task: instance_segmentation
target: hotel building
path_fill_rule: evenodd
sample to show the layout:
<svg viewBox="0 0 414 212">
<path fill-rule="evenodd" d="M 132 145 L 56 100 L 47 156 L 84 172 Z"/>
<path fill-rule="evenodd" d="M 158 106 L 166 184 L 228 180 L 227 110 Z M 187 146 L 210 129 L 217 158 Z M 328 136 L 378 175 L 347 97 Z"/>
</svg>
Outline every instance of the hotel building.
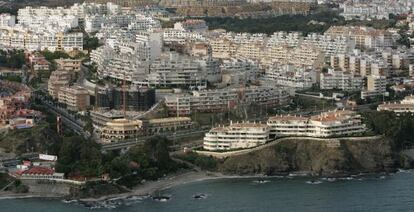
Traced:
<svg viewBox="0 0 414 212">
<path fill-rule="evenodd" d="M 188 130 L 194 127 L 194 121 L 193 123 L 190 117 L 169 117 L 167 118 L 162 118 L 143 120 L 143 124 L 145 133 L 148 135 L 155 135 L 161 133 L 169 133 L 178 131 L 183 130 Z"/>
<path fill-rule="evenodd" d="M 311 68 L 313 67 L 307 68 L 302 68 L 291 65 L 286 65 L 274 64 L 272 67 L 265 70 L 264 79 L 271 81 L 278 85 L 294 88 L 300 89 L 304 89 L 311 88 L 316 82 L 316 72 Z"/>
<path fill-rule="evenodd" d="M 377 109 L 379 111 L 391 111 L 397 113 L 414 113 L 414 96 L 410 95 L 411 96 L 406 96 L 401 102 L 397 103 L 398 102 L 392 103 L 391 102 L 380 104 Z"/>
<path fill-rule="evenodd" d="M 90 105 L 90 98 L 88 90 L 80 86 L 70 86 L 72 87 L 64 86 L 66 87 L 61 87 L 58 92 L 58 102 L 67 106 L 68 109 L 74 111 L 85 111 Z"/>
<path fill-rule="evenodd" d="M 218 89 L 198 91 L 192 91 L 191 94 L 184 94 L 170 95 L 165 97 L 165 103 L 168 109 L 170 115 L 178 115 L 178 116 L 191 114 L 195 112 L 223 112 L 231 109 L 235 107 L 239 104 L 255 104 L 270 107 L 282 105 L 288 101 L 288 93 L 284 90 L 278 87 L 262 86 L 250 86 L 245 88 L 236 88 Z"/>
<path fill-rule="evenodd" d="M 367 83 L 366 90 L 361 91 L 361 99 L 365 99 L 369 97 L 384 95 L 386 95 L 386 87 L 388 83 L 388 81 L 386 77 L 385 76 L 375 75 L 369 75 L 371 76 L 367 76 Z"/>
<path fill-rule="evenodd" d="M 329 69 L 327 73 L 321 73 L 320 76 L 320 89 L 324 90 L 328 90 L 337 89 L 347 91 L 357 91 L 362 90 L 364 85 L 364 81 L 363 77 L 354 75 L 354 74 L 347 72 L 340 71 L 336 71 L 332 69 Z"/>
<path fill-rule="evenodd" d="M 203 145 L 203 149 L 211 151 L 219 151 L 240 149 L 256 147 L 257 146 L 262 145 L 269 141 L 270 136 L 270 128 L 266 124 L 250 123 L 232 123 L 228 126 L 218 127 L 213 128 L 209 132 L 205 134 Z"/>
<path fill-rule="evenodd" d="M 103 127 L 101 132 L 100 137 L 103 141 L 107 143 L 125 140 L 128 139 L 133 139 L 138 137 L 143 134 L 142 123 L 142 121 L 138 120 L 119 119 L 115 119 L 111 121 L 106 123 L 106 126 Z"/>
<path fill-rule="evenodd" d="M 131 120 L 123 118 L 121 119 L 113 119 L 110 121 L 105 123 L 100 129 L 100 137 L 103 142 L 114 142 L 126 140 L 131 139 L 135 139 L 143 136 L 147 136 L 165 134 L 170 134 L 174 132 L 178 132 L 184 130 L 188 130 L 192 128 L 194 124 L 189 117 L 170 117 L 168 118 L 162 118 L 143 120 Z"/>
<path fill-rule="evenodd" d="M 334 38 L 339 36 L 340 37 L 348 37 L 355 42 L 356 48 L 365 48 L 369 49 L 380 48 L 392 47 L 394 45 L 394 41 L 391 33 L 385 30 L 381 30 L 370 27 L 366 27 L 358 26 L 359 27 L 351 26 L 331 26 L 325 33 L 325 35 L 328 35 Z"/>
<path fill-rule="evenodd" d="M 364 133 L 366 129 L 365 124 L 362 123 L 361 116 L 352 111 L 342 110 L 326 112 L 317 115 L 308 117 L 285 115 L 270 117 L 267 123 L 270 129 L 270 134 L 275 137 L 297 136 L 316 137 L 335 137 L 357 135 Z"/>
</svg>

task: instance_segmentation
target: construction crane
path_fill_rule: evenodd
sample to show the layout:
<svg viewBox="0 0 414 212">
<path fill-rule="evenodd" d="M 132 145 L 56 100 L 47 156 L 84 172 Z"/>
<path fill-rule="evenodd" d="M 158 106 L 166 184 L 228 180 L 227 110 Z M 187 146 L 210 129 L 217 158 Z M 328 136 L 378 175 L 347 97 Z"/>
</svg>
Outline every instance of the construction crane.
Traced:
<svg viewBox="0 0 414 212">
<path fill-rule="evenodd" d="M 125 119 L 126 117 L 126 74 L 124 73 L 122 86 L 123 100 L 123 113 Z"/>
</svg>

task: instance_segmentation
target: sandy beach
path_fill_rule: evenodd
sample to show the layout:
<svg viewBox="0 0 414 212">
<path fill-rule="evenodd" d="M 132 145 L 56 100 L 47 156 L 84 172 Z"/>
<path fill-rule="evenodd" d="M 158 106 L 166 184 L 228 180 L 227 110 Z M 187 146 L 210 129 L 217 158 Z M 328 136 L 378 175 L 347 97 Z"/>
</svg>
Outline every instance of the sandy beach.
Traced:
<svg viewBox="0 0 414 212">
<path fill-rule="evenodd" d="M 265 177 L 260 175 L 254 176 L 234 176 L 224 175 L 220 173 L 213 172 L 199 171 L 187 171 L 170 175 L 169 175 L 157 181 L 148 181 L 142 184 L 135 187 L 129 192 L 117 194 L 109 195 L 102 196 L 98 198 L 87 198 L 79 199 L 79 201 L 88 203 L 98 202 L 107 200 L 112 199 L 120 199 L 127 198 L 133 196 L 145 196 L 152 195 L 158 191 L 161 191 L 173 187 L 193 182 L 215 179 L 230 178 L 244 178 L 261 177 Z M 0 199 L 11 199 L 34 198 L 64 198 L 64 196 L 51 194 L 23 193 L 21 194 L 9 192 L 0 192 Z"/>
<path fill-rule="evenodd" d="M 187 183 L 205 180 L 222 178 L 226 176 L 219 173 L 188 171 L 185 172 L 169 175 L 157 181 L 148 181 L 142 184 L 135 187 L 129 192 L 119 194 L 107 195 L 97 198 L 88 198 L 80 199 L 80 201 L 87 202 L 97 202 L 115 198 L 126 198 L 130 196 L 147 196 L 159 191 Z M 36 198 L 64 198 L 64 196 L 54 194 L 36 193 L 18 193 L 8 192 L 2 191 L 4 192 L 0 192 L 0 200 L 7 199 L 13 199 Z"/>
<path fill-rule="evenodd" d="M 108 199 L 117 198 L 126 198 L 130 196 L 146 196 L 151 195 L 156 192 L 159 191 L 187 183 L 206 180 L 226 177 L 218 173 L 202 172 L 188 171 L 188 172 L 171 175 L 167 176 L 164 178 L 157 181 L 148 181 L 143 184 L 138 186 L 134 188 L 129 192 L 120 194 L 109 195 L 96 198 L 88 198 L 80 199 L 80 201 L 87 202 L 103 201 Z"/>
</svg>

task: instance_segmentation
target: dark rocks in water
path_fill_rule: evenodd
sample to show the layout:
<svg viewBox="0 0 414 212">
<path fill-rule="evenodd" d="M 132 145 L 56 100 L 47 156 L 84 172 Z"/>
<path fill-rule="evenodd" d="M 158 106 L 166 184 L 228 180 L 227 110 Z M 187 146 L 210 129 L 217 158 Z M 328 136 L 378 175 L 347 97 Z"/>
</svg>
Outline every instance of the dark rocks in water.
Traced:
<svg viewBox="0 0 414 212">
<path fill-rule="evenodd" d="M 165 202 L 171 199 L 171 197 L 167 196 L 153 196 L 152 199 L 156 201 L 163 202 Z"/>
<path fill-rule="evenodd" d="M 269 180 L 265 180 L 262 179 L 253 181 L 255 183 L 260 184 L 264 184 L 270 182 Z"/>
<path fill-rule="evenodd" d="M 315 180 L 310 180 L 305 182 L 308 184 L 317 185 L 317 184 L 321 184 L 322 182 L 323 181 Z"/>
<path fill-rule="evenodd" d="M 192 197 L 195 199 L 203 199 L 207 198 L 207 195 L 205 194 L 197 194 Z"/>
</svg>

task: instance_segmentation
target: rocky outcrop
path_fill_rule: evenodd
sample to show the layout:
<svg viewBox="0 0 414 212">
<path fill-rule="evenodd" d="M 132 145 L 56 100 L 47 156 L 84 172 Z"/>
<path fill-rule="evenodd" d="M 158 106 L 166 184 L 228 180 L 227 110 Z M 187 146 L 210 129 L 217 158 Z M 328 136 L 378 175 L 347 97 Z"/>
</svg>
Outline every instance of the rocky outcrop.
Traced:
<svg viewBox="0 0 414 212">
<path fill-rule="evenodd" d="M 245 154 L 228 157 L 219 164 L 218 171 L 228 174 L 245 175 L 263 174 L 270 175 L 276 175 L 294 172 L 303 172 L 311 175 L 330 176 L 336 176 L 347 175 L 355 173 L 380 172 L 384 172 L 393 171 L 396 166 L 396 160 L 391 146 L 392 142 L 388 139 L 380 137 L 373 137 L 375 138 L 333 139 L 337 145 L 332 146 L 329 139 L 286 139 L 269 146 Z"/>
</svg>

